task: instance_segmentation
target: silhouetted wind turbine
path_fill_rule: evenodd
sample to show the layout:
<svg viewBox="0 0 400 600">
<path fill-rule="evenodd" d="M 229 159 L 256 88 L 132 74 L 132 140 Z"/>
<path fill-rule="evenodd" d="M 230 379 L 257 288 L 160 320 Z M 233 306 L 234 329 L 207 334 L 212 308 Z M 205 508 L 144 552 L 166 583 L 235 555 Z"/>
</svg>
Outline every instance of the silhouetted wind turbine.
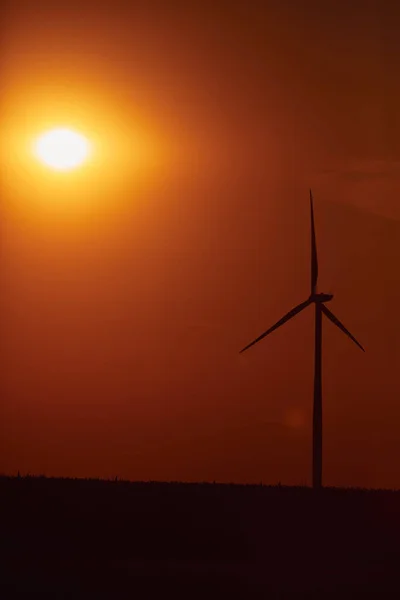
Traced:
<svg viewBox="0 0 400 600">
<path fill-rule="evenodd" d="M 322 359 L 322 313 L 335 325 L 351 339 L 361 350 L 365 351 L 361 345 L 330 310 L 324 304 L 332 300 L 333 294 L 317 293 L 318 267 L 314 220 L 313 201 L 312 191 L 310 190 L 311 224 L 311 293 L 308 299 L 295 307 L 284 316 L 276 323 L 256 339 L 241 350 L 243 352 L 264 338 L 310 305 L 315 304 L 315 361 L 314 384 L 313 427 L 313 488 L 320 488 L 322 485 L 322 379 L 321 375 Z"/>
</svg>

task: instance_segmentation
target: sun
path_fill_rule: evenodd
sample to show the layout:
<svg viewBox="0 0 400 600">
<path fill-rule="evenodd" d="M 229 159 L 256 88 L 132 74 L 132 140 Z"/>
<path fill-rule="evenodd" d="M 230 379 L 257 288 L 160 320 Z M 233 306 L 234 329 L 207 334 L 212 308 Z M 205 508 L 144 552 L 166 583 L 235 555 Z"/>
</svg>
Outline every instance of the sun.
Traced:
<svg viewBox="0 0 400 600">
<path fill-rule="evenodd" d="M 68 128 L 57 128 L 46 132 L 37 138 L 34 143 L 34 155 L 43 163 L 54 170 L 61 171 L 69 171 L 78 167 L 83 164 L 90 154 L 90 145 L 88 140 L 82 135 Z"/>
</svg>

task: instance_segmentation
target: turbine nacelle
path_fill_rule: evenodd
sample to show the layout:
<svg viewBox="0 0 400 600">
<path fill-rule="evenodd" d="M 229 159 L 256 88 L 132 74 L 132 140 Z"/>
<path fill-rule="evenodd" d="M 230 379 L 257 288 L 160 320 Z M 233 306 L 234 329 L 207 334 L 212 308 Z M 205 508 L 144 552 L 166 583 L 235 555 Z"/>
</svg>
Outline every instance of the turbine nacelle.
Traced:
<svg viewBox="0 0 400 600">
<path fill-rule="evenodd" d="M 331 301 L 333 298 L 333 294 L 321 293 L 315 293 L 310 295 L 309 300 L 310 302 L 317 303 L 325 303 Z"/>
</svg>

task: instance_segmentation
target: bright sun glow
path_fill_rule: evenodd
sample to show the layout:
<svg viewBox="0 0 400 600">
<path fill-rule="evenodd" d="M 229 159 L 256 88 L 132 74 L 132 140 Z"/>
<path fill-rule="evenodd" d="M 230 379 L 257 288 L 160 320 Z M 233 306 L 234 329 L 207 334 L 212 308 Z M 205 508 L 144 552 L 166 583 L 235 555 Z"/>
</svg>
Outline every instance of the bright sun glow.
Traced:
<svg viewBox="0 0 400 600">
<path fill-rule="evenodd" d="M 49 131 L 40 136 L 36 141 L 34 145 L 34 153 L 41 162 L 54 169 L 60 171 L 69 171 L 81 165 L 88 157 L 90 150 L 90 146 L 88 140 L 80 134 L 71 130 L 64 128 L 57 128 Z"/>
</svg>

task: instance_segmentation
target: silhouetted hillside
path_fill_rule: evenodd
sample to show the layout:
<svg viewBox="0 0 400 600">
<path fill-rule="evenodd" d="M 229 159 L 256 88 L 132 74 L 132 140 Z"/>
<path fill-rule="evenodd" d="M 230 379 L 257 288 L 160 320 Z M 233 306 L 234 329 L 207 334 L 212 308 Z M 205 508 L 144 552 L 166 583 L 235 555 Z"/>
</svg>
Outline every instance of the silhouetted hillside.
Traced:
<svg viewBox="0 0 400 600">
<path fill-rule="evenodd" d="M 400 492 L 326 489 L 318 494 L 307 488 L 199 484 L 53 479 L 37 477 L 12 478 L 2 477 L 0 481 L 3 521 L 1 537 L 6 569 L 2 585 L 8 590 L 6 597 L 45 589 L 63 591 L 63 597 L 100 597 L 119 597 L 126 587 L 155 595 L 166 589 L 192 597 L 219 597 L 223 594 L 239 593 L 242 598 L 258 591 L 307 592 L 312 597 L 353 597 L 351 593 L 373 592 L 376 596 L 397 585 L 397 572 L 400 556 Z"/>
</svg>

